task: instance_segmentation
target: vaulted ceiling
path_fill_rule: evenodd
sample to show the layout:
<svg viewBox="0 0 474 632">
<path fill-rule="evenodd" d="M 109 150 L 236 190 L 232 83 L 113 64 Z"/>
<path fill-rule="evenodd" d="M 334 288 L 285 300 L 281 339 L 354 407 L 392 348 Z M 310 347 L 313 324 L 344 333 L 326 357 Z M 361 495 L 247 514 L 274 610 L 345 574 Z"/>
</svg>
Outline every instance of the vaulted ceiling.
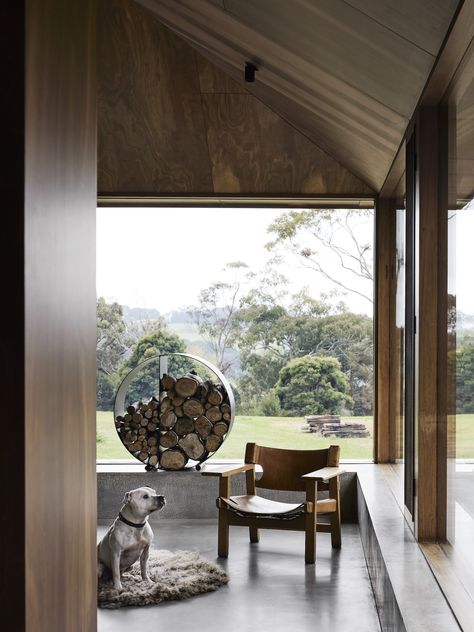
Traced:
<svg viewBox="0 0 474 632">
<path fill-rule="evenodd" d="M 244 88 L 243 82 L 235 82 L 147 10 L 132 0 L 100 0 L 99 19 L 98 188 L 102 198 L 185 196 L 220 195 L 275 196 L 333 198 L 355 198 L 354 203 L 373 196 L 373 190 Z"/>
<path fill-rule="evenodd" d="M 185 39 L 202 54 L 236 80 L 242 82 L 245 61 L 252 61 L 259 67 L 255 83 L 245 83 L 246 89 L 286 120 L 319 147 L 376 191 L 381 188 L 454 16 L 460 0 L 138 0 L 165 24 Z"/>
</svg>

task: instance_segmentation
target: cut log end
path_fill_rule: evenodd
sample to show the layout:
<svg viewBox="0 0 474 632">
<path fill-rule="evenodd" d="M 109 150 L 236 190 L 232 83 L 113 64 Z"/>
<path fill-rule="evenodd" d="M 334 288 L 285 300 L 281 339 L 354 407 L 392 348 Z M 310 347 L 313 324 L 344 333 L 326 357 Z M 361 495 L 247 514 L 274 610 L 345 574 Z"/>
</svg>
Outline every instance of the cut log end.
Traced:
<svg viewBox="0 0 474 632">
<path fill-rule="evenodd" d="M 194 422 L 192 418 L 186 417 L 182 417 L 177 420 L 175 425 L 173 426 L 173 430 L 179 435 L 186 435 L 194 431 Z"/>
<path fill-rule="evenodd" d="M 219 407 L 215 406 L 214 406 L 210 408 L 209 408 L 206 413 L 206 417 L 212 422 L 217 422 L 221 420 L 222 418 L 222 414 Z"/>
<path fill-rule="evenodd" d="M 219 406 L 222 402 L 223 401 L 223 397 L 222 393 L 218 390 L 214 388 L 209 393 L 207 399 L 208 402 L 215 406 Z"/>
<path fill-rule="evenodd" d="M 153 455 L 149 457 L 148 463 L 149 465 L 155 467 L 158 465 L 158 457 L 157 455 Z"/>
<path fill-rule="evenodd" d="M 180 378 L 176 381 L 175 390 L 178 395 L 184 398 L 191 397 L 195 394 L 199 385 L 199 379 L 193 375 L 189 374 Z"/>
<path fill-rule="evenodd" d="M 173 410 L 168 410 L 160 415 L 159 420 L 160 418 L 160 427 L 166 429 L 173 427 L 177 420 L 177 417 Z"/>
<path fill-rule="evenodd" d="M 200 460 L 204 456 L 205 452 L 205 447 L 201 442 L 198 435 L 196 433 L 192 433 L 187 435 L 183 438 L 179 440 L 179 445 L 184 451 L 189 458 L 196 460 Z"/>
<path fill-rule="evenodd" d="M 161 454 L 160 461 L 160 465 L 163 469 L 168 470 L 179 470 L 184 468 L 188 460 L 188 458 L 183 451 L 179 449 L 174 448 L 172 449 L 166 450 Z"/>
<path fill-rule="evenodd" d="M 204 408 L 202 404 L 199 400 L 194 398 L 191 398 L 184 401 L 182 408 L 184 415 L 190 417 L 197 417 L 203 414 Z"/>
<path fill-rule="evenodd" d="M 175 378 L 173 376 L 166 374 L 165 373 L 161 379 L 161 386 L 162 390 L 167 391 L 174 389 L 176 382 Z"/>
<path fill-rule="evenodd" d="M 211 434 L 213 425 L 205 416 L 201 416 L 196 419 L 194 426 L 196 431 L 201 437 L 205 438 Z"/>
<path fill-rule="evenodd" d="M 160 445 L 164 448 L 171 448 L 176 446 L 178 442 L 178 436 L 175 431 L 170 430 L 161 436 L 160 441 Z"/>
<path fill-rule="evenodd" d="M 226 423 L 222 422 L 219 422 L 215 423 L 212 429 L 212 432 L 216 435 L 222 437 L 228 432 L 228 427 Z"/>
<path fill-rule="evenodd" d="M 208 436 L 206 440 L 205 441 L 205 446 L 207 451 L 210 452 L 214 452 L 219 448 L 222 443 L 222 437 L 221 437 L 217 435 L 213 434 L 209 436 Z"/>
</svg>

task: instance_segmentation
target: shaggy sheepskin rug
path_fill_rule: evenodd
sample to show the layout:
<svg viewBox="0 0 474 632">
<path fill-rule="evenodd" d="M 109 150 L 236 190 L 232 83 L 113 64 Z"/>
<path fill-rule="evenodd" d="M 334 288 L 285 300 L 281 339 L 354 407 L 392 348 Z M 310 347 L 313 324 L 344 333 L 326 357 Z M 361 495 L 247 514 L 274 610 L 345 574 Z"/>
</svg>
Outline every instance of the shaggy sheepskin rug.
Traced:
<svg viewBox="0 0 474 632">
<path fill-rule="evenodd" d="M 129 571 L 122 576 L 123 591 L 119 593 L 114 589 L 110 578 L 104 581 L 100 581 L 98 587 L 98 605 L 102 608 L 116 608 L 157 604 L 163 601 L 182 600 L 203 593 L 215 591 L 229 581 L 227 574 L 216 564 L 202 558 L 196 552 L 182 551 L 151 550 L 148 562 L 148 572 L 154 583 L 145 582 L 141 581 L 140 570 L 140 564 L 136 563 Z"/>
</svg>

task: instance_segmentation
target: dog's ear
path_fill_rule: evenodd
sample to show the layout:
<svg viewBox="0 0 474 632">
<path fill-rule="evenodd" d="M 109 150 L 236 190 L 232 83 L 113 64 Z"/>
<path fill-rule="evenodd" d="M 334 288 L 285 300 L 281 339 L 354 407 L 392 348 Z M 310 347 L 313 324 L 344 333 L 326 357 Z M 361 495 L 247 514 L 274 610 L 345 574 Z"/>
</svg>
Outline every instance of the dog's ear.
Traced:
<svg viewBox="0 0 474 632">
<path fill-rule="evenodd" d="M 128 504 L 126 503 L 130 502 L 132 496 L 132 492 L 126 492 L 123 499 L 123 504 Z"/>
</svg>

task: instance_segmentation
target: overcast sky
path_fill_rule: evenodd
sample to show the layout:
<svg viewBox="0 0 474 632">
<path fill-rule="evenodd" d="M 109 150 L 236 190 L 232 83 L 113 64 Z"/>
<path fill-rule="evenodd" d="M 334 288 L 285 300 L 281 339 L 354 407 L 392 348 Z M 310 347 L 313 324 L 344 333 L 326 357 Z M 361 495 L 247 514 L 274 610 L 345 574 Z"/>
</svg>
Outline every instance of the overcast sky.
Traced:
<svg viewBox="0 0 474 632">
<path fill-rule="evenodd" d="M 450 273 L 448 281 L 452 289 L 456 294 L 456 299 L 457 309 L 466 314 L 474 314 L 474 268 L 472 256 L 474 235 L 474 203 L 469 203 L 466 208 L 455 212 L 455 221 L 450 220 L 450 262 L 451 266 L 449 271 Z"/>
<path fill-rule="evenodd" d="M 196 303 L 199 291 L 222 277 L 221 271 L 226 264 L 233 261 L 243 261 L 254 271 L 262 270 L 270 256 L 264 246 L 270 239 L 267 228 L 283 209 L 161 208 L 100 208 L 97 213 L 97 295 L 134 307 L 157 308 L 161 314 Z M 290 290 L 296 292 L 306 285 L 313 298 L 332 290 L 332 285 L 315 272 L 306 270 L 294 258 L 288 258 L 281 270 L 291 282 Z M 355 312 L 371 314 L 372 308 L 368 301 L 352 295 L 341 297 Z M 364 221 L 360 227 L 366 241 L 372 241 L 372 220 Z M 328 259 L 327 264 L 334 273 L 339 267 Z"/>
</svg>

